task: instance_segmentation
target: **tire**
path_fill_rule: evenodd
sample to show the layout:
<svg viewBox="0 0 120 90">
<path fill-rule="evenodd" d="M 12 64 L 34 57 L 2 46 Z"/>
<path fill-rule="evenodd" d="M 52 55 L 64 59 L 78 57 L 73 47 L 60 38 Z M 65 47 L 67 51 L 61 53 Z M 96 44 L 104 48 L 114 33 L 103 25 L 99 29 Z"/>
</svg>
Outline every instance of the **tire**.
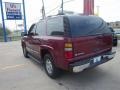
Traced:
<svg viewBox="0 0 120 90">
<path fill-rule="evenodd" d="M 25 58 L 29 58 L 28 53 L 25 46 L 24 48 L 23 46 L 23 54 Z"/>
<path fill-rule="evenodd" d="M 60 69 L 59 69 L 54 65 L 52 56 L 50 54 L 46 54 L 45 56 L 44 54 L 44 67 L 47 74 L 50 78 L 54 79 L 60 76 Z"/>
</svg>

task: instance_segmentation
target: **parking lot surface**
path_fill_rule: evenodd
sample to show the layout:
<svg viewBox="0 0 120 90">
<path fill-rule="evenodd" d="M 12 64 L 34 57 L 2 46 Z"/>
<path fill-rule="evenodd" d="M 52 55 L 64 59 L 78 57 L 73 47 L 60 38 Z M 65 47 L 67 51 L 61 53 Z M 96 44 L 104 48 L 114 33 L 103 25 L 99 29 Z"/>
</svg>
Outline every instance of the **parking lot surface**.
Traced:
<svg viewBox="0 0 120 90">
<path fill-rule="evenodd" d="M 51 79 L 46 75 L 43 67 L 32 59 L 28 59 L 24 58 L 20 44 L 20 41 L 16 41 L 14 42 L 10 42 L 6 43 L 0 42 L 0 90 L 120 90 L 120 48 L 119 44 L 117 48 L 117 53 L 115 58 L 109 62 L 108 62 L 93 69 L 87 70 L 77 74 L 68 73 L 64 73 L 61 77 L 55 80 Z"/>
</svg>

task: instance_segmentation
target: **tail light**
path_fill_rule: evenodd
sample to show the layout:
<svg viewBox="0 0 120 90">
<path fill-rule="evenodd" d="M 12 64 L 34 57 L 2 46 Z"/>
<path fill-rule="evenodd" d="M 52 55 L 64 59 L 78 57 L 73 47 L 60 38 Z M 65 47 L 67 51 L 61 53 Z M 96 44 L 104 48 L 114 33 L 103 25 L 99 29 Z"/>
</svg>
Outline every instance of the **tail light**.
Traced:
<svg viewBox="0 0 120 90">
<path fill-rule="evenodd" d="M 73 58 L 73 47 L 72 43 L 65 43 L 65 49 L 64 47 L 65 51 L 65 57 L 66 59 L 70 59 Z"/>
</svg>

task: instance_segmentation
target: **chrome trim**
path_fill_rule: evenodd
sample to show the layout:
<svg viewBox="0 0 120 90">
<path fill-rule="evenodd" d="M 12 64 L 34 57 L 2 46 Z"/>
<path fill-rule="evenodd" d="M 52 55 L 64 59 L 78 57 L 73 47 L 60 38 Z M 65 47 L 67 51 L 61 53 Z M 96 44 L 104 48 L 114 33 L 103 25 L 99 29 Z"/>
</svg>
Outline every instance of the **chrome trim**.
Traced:
<svg viewBox="0 0 120 90">
<path fill-rule="evenodd" d="M 84 54 L 86 53 L 82 52 L 80 53 L 76 53 L 75 56 L 85 55 Z"/>
<path fill-rule="evenodd" d="M 73 67 L 73 72 L 76 73 L 80 72 L 89 67 L 90 65 L 90 63 L 85 64 L 80 66 L 77 66 Z"/>
<path fill-rule="evenodd" d="M 108 55 L 103 55 L 103 58 L 107 58 L 111 59 L 115 57 L 115 53 L 117 52 L 112 52 L 112 54 Z"/>
</svg>

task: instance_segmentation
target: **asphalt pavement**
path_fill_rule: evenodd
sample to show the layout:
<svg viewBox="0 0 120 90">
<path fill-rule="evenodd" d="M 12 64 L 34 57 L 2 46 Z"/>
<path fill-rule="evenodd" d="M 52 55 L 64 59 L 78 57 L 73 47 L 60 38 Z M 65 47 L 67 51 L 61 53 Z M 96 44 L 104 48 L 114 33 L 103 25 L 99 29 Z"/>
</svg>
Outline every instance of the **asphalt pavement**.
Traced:
<svg viewBox="0 0 120 90">
<path fill-rule="evenodd" d="M 93 69 L 87 70 L 80 73 L 76 74 L 65 72 L 63 74 L 61 77 L 55 80 L 52 79 L 48 77 L 45 73 L 43 66 L 40 64 L 31 59 L 27 59 L 23 57 L 20 41 L 16 41 L 14 42 L 8 42 L 6 43 L 0 42 L 0 90 L 120 90 L 120 43 L 117 48 L 117 53 L 114 59 Z"/>
</svg>

